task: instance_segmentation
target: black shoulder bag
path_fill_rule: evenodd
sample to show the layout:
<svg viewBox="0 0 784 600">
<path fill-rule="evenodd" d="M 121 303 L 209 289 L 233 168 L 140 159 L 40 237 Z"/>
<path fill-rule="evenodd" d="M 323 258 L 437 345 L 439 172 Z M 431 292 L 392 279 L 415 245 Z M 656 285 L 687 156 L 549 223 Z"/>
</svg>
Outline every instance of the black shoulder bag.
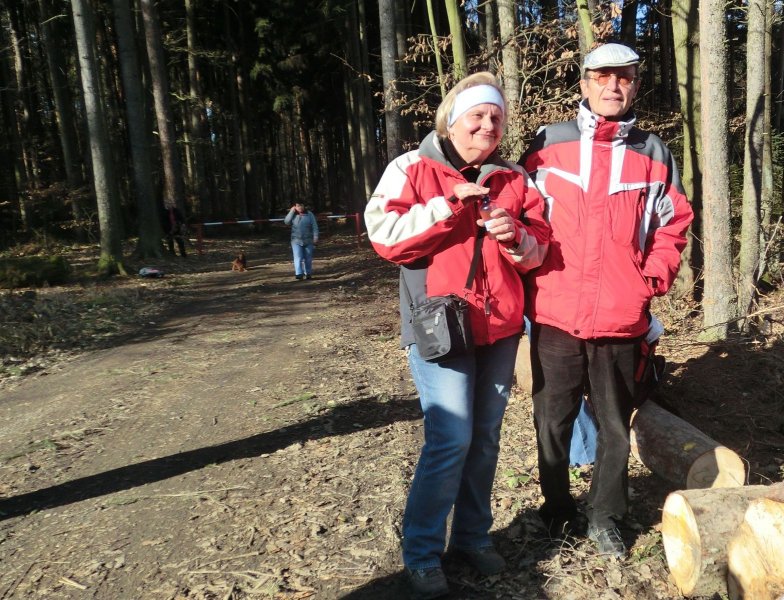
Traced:
<svg viewBox="0 0 784 600">
<path fill-rule="evenodd" d="M 473 349 L 473 342 L 468 311 L 468 302 L 455 294 L 430 297 L 422 304 L 415 307 L 406 286 L 405 291 L 411 307 L 411 325 L 418 352 L 423 359 L 432 362 L 439 362 L 468 353 Z M 475 241 L 474 252 L 465 288 L 470 291 L 481 254 L 481 248 L 485 231 L 480 228 Z"/>
</svg>

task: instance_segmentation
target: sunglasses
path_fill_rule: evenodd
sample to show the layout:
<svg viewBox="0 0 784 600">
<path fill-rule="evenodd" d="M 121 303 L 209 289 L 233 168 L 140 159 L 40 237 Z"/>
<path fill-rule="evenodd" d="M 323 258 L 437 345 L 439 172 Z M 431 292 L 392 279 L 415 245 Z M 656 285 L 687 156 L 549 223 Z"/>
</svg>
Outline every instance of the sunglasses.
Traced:
<svg viewBox="0 0 784 600">
<path fill-rule="evenodd" d="M 586 75 L 586 78 L 596 81 L 599 85 L 604 86 L 608 84 L 612 77 L 616 77 L 618 84 L 624 87 L 631 87 L 637 79 L 637 77 L 632 77 L 612 72 L 598 72 L 591 75 Z"/>
</svg>

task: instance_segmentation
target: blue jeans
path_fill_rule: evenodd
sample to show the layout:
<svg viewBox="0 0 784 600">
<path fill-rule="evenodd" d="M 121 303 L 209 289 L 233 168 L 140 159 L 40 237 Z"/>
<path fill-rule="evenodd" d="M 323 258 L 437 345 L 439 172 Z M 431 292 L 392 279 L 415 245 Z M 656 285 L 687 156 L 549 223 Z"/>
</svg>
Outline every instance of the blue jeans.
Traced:
<svg viewBox="0 0 784 600">
<path fill-rule="evenodd" d="M 291 244 L 292 248 L 295 272 L 295 275 L 308 275 L 312 274 L 312 263 L 314 247 L 314 243 L 307 243 L 301 246 L 299 242 L 292 241 Z"/>
<path fill-rule="evenodd" d="M 408 361 L 424 414 L 424 443 L 408 497 L 403 523 L 403 561 L 408 569 L 419 569 L 440 566 L 440 557 L 445 547 L 447 518 L 454 505 L 450 547 L 472 549 L 492 546 L 489 530 L 493 522 L 490 501 L 498 457 L 501 425 L 511 386 L 519 336 L 510 336 L 487 346 L 478 346 L 473 353 L 439 363 L 427 362 L 420 357 L 415 344 L 409 347 Z"/>
</svg>

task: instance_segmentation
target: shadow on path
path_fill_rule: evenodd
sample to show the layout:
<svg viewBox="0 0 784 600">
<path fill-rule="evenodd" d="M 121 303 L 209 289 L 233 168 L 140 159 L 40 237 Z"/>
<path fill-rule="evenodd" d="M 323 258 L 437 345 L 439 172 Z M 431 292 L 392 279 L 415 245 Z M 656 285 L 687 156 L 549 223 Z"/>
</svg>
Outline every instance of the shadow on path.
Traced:
<svg viewBox="0 0 784 600">
<path fill-rule="evenodd" d="M 211 465 L 268 454 L 295 443 L 349 434 L 361 430 L 380 427 L 399 421 L 409 421 L 421 418 L 419 405 L 414 396 L 394 397 L 384 402 L 369 398 L 362 398 L 334 408 L 314 418 L 269 432 L 262 433 L 242 439 L 136 463 L 51 486 L 46 488 L 0 500 L 0 520 L 2 520 L 109 494 L 177 476 Z"/>
</svg>

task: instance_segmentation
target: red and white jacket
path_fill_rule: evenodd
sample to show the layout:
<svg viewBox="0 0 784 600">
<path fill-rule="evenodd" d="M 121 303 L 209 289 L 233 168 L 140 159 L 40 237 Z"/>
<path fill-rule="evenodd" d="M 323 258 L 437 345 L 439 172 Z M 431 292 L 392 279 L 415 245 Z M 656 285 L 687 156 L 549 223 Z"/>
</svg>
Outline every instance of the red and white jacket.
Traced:
<svg viewBox="0 0 784 600">
<path fill-rule="evenodd" d="M 413 304 L 419 304 L 429 297 L 453 293 L 467 300 L 475 345 L 486 345 L 522 331 L 524 293 L 520 275 L 541 264 L 547 248 L 548 228 L 543 217 L 544 201 L 522 168 L 493 154 L 478 171 L 469 167 L 456 167 L 447 159 L 440 138 L 432 131 L 417 150 L 402 155 L 388 165 L 365 210 L 365 220 L 370 241 L 380 256 L 401 266 L 400 303 L 402 322 L 401 348 L 411 344 L 409 293 Z M 467 182 L 466 176 L 477 183 L 490 188 L 490 195 L 498 207 L 504 208 L 516 220 L 517 234 L 513 244 L 502 244 L 485 237 L 482 246 L 482 259 L 470 290 L 465 289 L 478 229 L 476 222 L 480 217 L 476 203 L 465 205 L 453 197 L 454 185 Z"/>
<path fill-rule="evenodd" d="M 680 265 L 680 255 L 686 244 L 686 231 L 693 218 L 693 211 L 684 194 L 673 157 L 660 138 L 634 127 L 635 117 L 622 121 L 608 121 L 594 114 L 583 101 L 577 119 L 543 128 L 520 161 L 534 179 L 547 204 L 547 219 L 552 229 L 549 252 L 542 265 L 527 277 L 527 314 L 534 322 L 554 326 L 580 339 L 640 337 L 649 326 L 645 313 L 653 296 L 665 294 L 672 285 Z"/>
</svg>

